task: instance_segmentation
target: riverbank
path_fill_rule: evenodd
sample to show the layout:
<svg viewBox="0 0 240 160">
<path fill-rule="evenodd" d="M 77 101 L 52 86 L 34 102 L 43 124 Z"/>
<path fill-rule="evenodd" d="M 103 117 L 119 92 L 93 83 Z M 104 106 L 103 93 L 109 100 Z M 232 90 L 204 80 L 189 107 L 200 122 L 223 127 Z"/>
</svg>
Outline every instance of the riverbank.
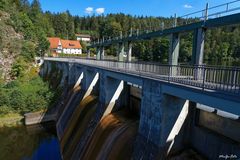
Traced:
<svg viewBox="0 0 240 160">
<path fill-rule="evenodd" d="M 46 112 L 45 110 L 41 110 L 41 111 L 27 113 L 23 115 L 22 115 L 18 113 L 9 113 L 4 115 L 0 115 L 0 127 L 9 127 L 21 125 L 31 125 L 43 123 L 47 122 L 54 121 L 56 117 L 56 114 L 53 112 Z"/>
<path fill-rule="evenodd" d="M 43 111 L 28 113 L 24 114 L 24 123 L 26 126 L 31 125 L 39 124 L 42 123 L 51 122 L 56 120 L 57 115 L 55 111 L 56 110 L 46 111 L 45 110 Z"/>
<path fill-rule="evenodd" d="M 13 126 L 22 125 L 24 124 L 24 116 L 17 113 L 8 113 L 10 114 L 2 115 L 0 117 L 0 127 L 9 127 Z"/>
</svg>

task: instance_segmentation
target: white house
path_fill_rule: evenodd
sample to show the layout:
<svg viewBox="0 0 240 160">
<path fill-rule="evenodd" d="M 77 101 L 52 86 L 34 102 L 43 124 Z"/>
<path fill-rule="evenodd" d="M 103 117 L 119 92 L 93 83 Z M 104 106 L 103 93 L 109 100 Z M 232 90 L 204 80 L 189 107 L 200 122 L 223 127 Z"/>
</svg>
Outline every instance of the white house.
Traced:
<svg viewBox="0 0 240 160">
<path fill-rule="evenodd" d="M 59 56 L 58 55 L 59 53 L 70 54 L 82 54 L 82 48 L 80 43 L 78 42 L 80 41 L 67 40 L 63 40 L 57 37 L 52 37 L 48 38 L 48 39 L 50 43 L 50 49 L 53 57 Z"/>
<path fill-rule="evenodd" d="M 91 41 L 91 36 L 86 34 L 76 34 L 76 37 L 78 41 L 82 41 L 89 42 Z"/>
<path fill-rule="evenodd" d="M 61 40 L 61 48 L 60 48 L 62 51 L 62 53 L 67 54 L 82 54 L 82 48 L 79 42 L 80 41 L 65 40 Z"/>
</svg>

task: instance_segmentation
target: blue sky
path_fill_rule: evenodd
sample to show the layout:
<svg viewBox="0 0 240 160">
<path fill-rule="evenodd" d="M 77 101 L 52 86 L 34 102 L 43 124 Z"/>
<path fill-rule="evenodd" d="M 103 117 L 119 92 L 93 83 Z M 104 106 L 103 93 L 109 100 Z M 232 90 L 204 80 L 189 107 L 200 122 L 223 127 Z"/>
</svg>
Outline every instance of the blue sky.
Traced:
<svg viewBox="0 0 240 160">
<path fill-rule="evenodd" d="M 211 7 L 216 5 L 233 1 L 234 0 L 40 0 L 43 11 L 60 12 L 68 10 L 74 15 L 85 16 L 95 14 L 100 14 L 117 13 L 121 12 L 127 14 L 135 15 L 160 16 L 165 16 L 163 17 L 174 15 L 175 12 L 180 16 L 189 13 L 205 8 L 207 1 Z"/>
</svg>

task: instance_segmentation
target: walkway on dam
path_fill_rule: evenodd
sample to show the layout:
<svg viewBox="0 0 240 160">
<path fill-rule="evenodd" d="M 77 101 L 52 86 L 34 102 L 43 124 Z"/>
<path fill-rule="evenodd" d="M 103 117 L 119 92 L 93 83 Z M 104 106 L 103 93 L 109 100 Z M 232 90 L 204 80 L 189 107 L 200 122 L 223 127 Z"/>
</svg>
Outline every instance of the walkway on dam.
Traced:
<svg viewBox="0 0 240 160">
<path fill-rule="evenodd" d="M 203 91 L 221 93 L 219 94 L 229 95 L 233 98 L 239 99 L 240 95 L 240 68 L 234 67 L 205 66 L 204 65 L 200 66 L 182 65 L 162 65 L 155 63 L 145 63 L 139 62 L 135 63 L 121 62 L 86 59 L 64 58 L 44 58 L 45 60 L 65 62 L 72 63 L 78 63 L 83 65 L 90 66 L 95 68 L 99 68 L 116 72 L 124 73 L 134 75 L 140 77 L 148 78 L 160 81 L 167 83 L 173 83 L 178 85 L 182 85 L 193 88 L 198 89 Z"/>
</svg>

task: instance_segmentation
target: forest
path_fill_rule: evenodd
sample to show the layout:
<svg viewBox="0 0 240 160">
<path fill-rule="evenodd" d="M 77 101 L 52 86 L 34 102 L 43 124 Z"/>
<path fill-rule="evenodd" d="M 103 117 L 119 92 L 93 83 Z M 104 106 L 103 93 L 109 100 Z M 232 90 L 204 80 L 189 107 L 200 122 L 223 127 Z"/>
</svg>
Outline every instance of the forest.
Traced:
<svg viewBox="0 0 240 160">
<path fill-rule="evenodd" d="M 173 17 L 158 17 L 136 16 L 121 14 L 95 15 L 82 17 L 71 15 L 69 11 L 59 13 L 43 12 L 40 4 L 38 0 L 35 0 L 30 4 L 28 0 L 0 0 L 1 2 L 0 8 L 4 9 L 11 13 L 12 19 L 14 24 L 13 25 L 18 32 L 22 32 L 26 40 L 34 41 L 37 44 L 35 49 L 37 54 L 39 55 L 48 50 L 48 42 L 46 42 L 46 37 L 54 36 L 63 38 L 64 39 L 75 39 L 75 33 L 86 33 L 91 35 L 93 40 L 104 37 L 106 38 L 120 36 L 120 32 L 124 35 L 128 35 L 131 28 L 135 33 L 138 29 L 141 32 L 152 31 L 161 29 L 163 25 L 166 27 L 172 25 L 174 20 Z M 208 30 L 206 35 L 205 52 L 205 61 L 221 61 L 225 60 L 236 61 L 240 58 L 240 25 L 231 26 Z M 138 59 L 146 61 L 158 61 L 163 62 L 167 60 L 169 40 L 168 36 L 145 41 L 134 43 L 133 53 Z M 193 33 L 186 33 L 181 35 L 180 50 L 180 62 L 191 62 L 192 46 L 192 38 Z M 106 53 L 109 55 L 116 54 L 116 46 L 107 49 Z M 182 19 L 178 19 L 178 21 L 183 21 Z"/>
</svg>

